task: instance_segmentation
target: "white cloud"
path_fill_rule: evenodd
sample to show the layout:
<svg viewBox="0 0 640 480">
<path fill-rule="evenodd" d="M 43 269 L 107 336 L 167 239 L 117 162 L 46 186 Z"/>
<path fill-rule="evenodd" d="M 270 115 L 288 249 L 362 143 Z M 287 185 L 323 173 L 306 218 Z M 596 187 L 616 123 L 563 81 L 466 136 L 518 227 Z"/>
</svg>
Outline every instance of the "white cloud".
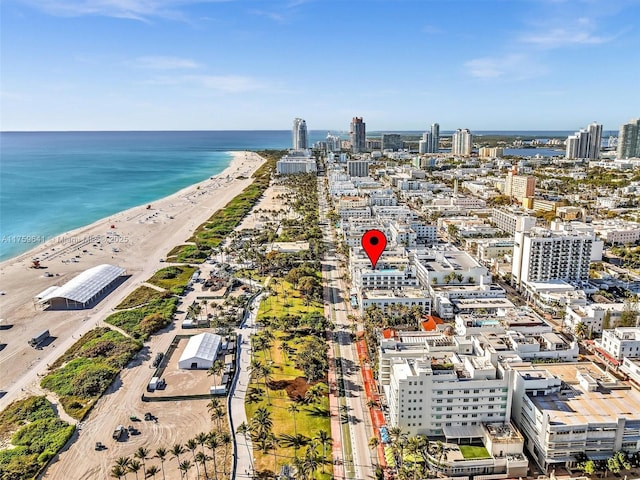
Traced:
<svg viewBox="0 0 640 480">
<path fill-rule="evenodd" d="M 263 89 L 265 86 L 255 79 L 250 77 L 235 75 L 224 75 L 220 76 L 212 75 L 189 76 L 188 78 L 190 79 L 206 88 L 228 93 L 239 93 Z"/>
<path fill-rule="evenodd" d="M 162 70 L 183 69 L 190 69 L 199 68 L 201 65 L 190 59 L 177 57 L 163 56 L 148 56 L 146 57 L 140 57 L 135 60 L 135 65 L 142 68 Z"/>
<path fill-rule="evenodd" d="M 194 86 L 223 93 L 241 93 L 265 89 L 267 85 L 257 79 L 251 77 L 239 75 L 180 75 L 182 76 L 161 77 L 150 80 L 144 83 L 159 85 L 187 85 Z"/>
<path fill-rule="evenodd" d="M 148 21 L 154 17 L 184 20 L 184 16 L 180 10 L 181 7 L 193 4 L 216 3 L 230 0 L 22 0 L 36 9 L 42 10 L 52 15 L 69 17 L 86 16 L 103 16 L 132 19 L 142 21 Z"/>
<path fill-rule="evenodd" d="M 272 20 L 278 23 L 286 23 L 286 19 L 284 15 L 279 13 L 261 10 L 254 9 L 249 11 L 251 14 L 264 17 Z"/>
<path fill-rule="evenodd" d="M 521 80 L 537 76 L 545 72 L 545 68 L 539 65 L 532 58 L 519 54 L 512 54 L 499 57 L 483 57 L 472 59 L 464 64 L 471 76 L 482 79 L 508 78 L 514 80 Z"/>
<path fill-rule="evenodd" d="M 520 39 L 522 42 L 536 45 L 545 48 L 557 48 L 574 45 L 596 45 L 606 43 L 614 39 L 616 36 L 599 36 L 585 30 L 579 29 L 556 28 L 549 31 L 523 35 Z M 580 20 L 584 22 L 585 18 Z M 586 24 L 578 22 L 582 25 Z"/>
</svg>

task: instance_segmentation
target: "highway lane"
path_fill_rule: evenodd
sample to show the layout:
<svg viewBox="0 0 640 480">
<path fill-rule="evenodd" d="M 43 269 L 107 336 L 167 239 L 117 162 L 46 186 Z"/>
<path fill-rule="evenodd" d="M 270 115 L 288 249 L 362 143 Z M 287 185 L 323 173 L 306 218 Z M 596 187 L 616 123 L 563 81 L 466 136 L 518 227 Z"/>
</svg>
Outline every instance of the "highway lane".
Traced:
<svg viewBox="0 0 640 480">
<path fill-rule="evenodd" d="M 340 397 L 340 408 L 343 455 L 342 461 L 345 468 L 345 477 L 361 480 L 374 478 L 375 458 L 368 446 L 368 440 L 373 434 L 370 424 L 362 377 L 357 352 L 350 329 L 349 310 L 349 293 L 341 278 L 344 272 L 340 267 L 336 247 L 335 231 L 327 224 L 322 227 L 328 248 L 323 263 L 323 273 L 333 322 L 335 326 L 332 347 L 336 355 L 337 382 L 343 393 Z M 319 187 L 321 220 L 325 220 L 328 207 L 325 201 L 324 178 L 319 177 Z"/>
</svg>

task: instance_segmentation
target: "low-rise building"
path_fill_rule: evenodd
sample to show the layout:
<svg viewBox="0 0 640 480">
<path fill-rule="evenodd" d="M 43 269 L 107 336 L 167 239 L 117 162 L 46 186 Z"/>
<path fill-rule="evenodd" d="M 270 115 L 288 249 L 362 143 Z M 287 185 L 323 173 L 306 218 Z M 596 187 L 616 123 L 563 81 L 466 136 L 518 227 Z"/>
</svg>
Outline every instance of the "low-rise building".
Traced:
<svg viewBox="0 0 640 480">
<path fill-rule="evenodd" d="M 580 363 L 539 365 L 523 364 L 504 364 L 505 370 L 512 370 L 517 374 L 514 379 L 513 421 L 526 439 L 525 445 L 534 460 L 544 471 L 548 471 L 556 465 L 572 467 L 577 463 L 576 456 L 584 454 L 591 460 L 604 460 L 620 450 L 630 453 L 640 451 L 640 392 L 629 388 L 614 378 L 598 369 L 594 364 Z"/>
<path fill-rule="evenodd" d="M 391 310 L 395 307 L 403 306 L 409 309 L 416 307 L 424 314 L 430 314 L 431 310 L 431 300 L 426 291 L 418 289 L 406 288 L 390 290 L 380 289 L 364 289 L 360 291 L 359 305 L 360 307 L 360 314 L 363 315 L 365 310 L 370 307 L 375 306 L 381 309 L 385 314 L 390 315 Z"/>
<path fill-rule="evenodd" d="M 604 328 L 609 328 L 614 327 L 619 324 L 624 307 L 624 303 L 592 303 L 588 305 L 567 305 L 565 310 L 564 327 L 573 332 L 579 323 L 583 323 L 586 327 L 588 333 L 594 334 L 598 334 L 602 333 Z"/>
<path fill-rule="evenodd" d="M 606 352 L 606 353 L 619 361 L 626 357 L 640 357 L 640 327 L 618 327 L 614 329 L 604 330 L 601 338 L 595 341 L 596 346 Z"/>
</svg>

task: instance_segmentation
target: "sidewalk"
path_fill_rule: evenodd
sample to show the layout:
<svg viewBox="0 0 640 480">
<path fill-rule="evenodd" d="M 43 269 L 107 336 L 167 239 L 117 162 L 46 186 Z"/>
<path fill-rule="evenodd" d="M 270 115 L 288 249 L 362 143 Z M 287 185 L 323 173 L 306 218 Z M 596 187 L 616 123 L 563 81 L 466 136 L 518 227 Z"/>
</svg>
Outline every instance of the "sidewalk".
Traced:
<svg viewBox="0 0 640 480">
<path fill-rule="evenodd" d="M 231 387 L 228 399 L 229 422 L 235 452 L 231 479 L 253 478 L 253 458 L 252 453 L 253 449 L 251 439 L 236 433 L 237 427 L 244 422 L 248 423 L 245 408 L 245 401 L 246 391 L 249 384 L 249 376 L 248 368 L 251 356 L 251 348 L 250 337 L 255 331 L 255 320 L 259 304 L 263 297 L 262 293 L 254 299 L 247 317 L 240 328 L 236 329 L 237 336 L 237 350 L 238 348 L 236 375 Z"/>
</svg>

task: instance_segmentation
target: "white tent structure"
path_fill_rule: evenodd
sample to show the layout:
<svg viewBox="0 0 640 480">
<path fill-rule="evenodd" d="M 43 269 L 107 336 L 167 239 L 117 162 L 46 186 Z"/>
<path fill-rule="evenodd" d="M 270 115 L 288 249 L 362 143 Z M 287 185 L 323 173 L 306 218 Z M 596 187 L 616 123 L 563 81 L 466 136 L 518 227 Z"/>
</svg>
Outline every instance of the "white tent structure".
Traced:
<svg viewBox="0 0 640 480">
<path fill-rule="evenodd" d="M 212 366 L 220 350 L 222 337 L 218 335 L 210 333 L 203 333 L 191 337 L 178 362 L 179 369 L 207 369 Z"/>
<path fill-rule="evenodd" d="M 62 286 L 52 286 L 35 296 L 34 301 L 36 304 L 46 308 L 50 306 L 56 308 L 86 308 L 102 294 L 109 289 L 116 280 L 126 272 L 124 268 L 108 264 L 104 264 L 89 269 L 78 275 Z"/>
</svg>

